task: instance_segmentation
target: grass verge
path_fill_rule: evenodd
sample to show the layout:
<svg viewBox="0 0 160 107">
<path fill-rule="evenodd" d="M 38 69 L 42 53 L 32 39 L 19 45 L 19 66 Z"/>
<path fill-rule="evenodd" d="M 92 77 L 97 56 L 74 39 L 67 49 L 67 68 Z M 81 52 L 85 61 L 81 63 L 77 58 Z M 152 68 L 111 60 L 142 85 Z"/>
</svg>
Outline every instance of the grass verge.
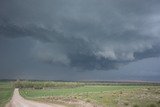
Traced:
<svg viewBox="0 0 160 107">
<path fill-rule="evenodd" d="M 7 102 L 9 102 L 9 101 L 11 98 L 13 91 L 13 84 L 10 82 L 0 82 L 0 107 L 4 107 Z"/>
</svg>

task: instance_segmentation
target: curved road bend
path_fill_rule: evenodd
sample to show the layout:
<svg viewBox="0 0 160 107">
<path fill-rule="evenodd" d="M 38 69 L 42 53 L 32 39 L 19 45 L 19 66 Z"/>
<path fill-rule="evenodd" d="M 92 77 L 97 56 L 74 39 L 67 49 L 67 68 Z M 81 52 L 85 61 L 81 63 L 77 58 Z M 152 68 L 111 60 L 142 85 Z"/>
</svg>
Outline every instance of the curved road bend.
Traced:
<svg viewBox="0 0 160 107">
<path fill-rule="evenodd" d="M 37 102 L 24 99 L 19 93 L 19 90 L 16 88 L 14 91 L 13 96 L 11 100 L 6 106 L 7 107 L 64 107 L 66 106 L 55 104 L 49 104 L 51 105 Z"/>
</svg>

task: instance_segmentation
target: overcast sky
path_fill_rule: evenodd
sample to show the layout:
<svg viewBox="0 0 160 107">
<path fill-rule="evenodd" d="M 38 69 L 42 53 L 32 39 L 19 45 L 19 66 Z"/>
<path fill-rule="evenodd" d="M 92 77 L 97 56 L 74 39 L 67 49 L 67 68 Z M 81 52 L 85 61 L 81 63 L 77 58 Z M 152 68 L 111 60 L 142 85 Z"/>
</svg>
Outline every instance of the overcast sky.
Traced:
<svg viewBox="0 0 160 107">
<path fill-rule="evenodd" d="M 154 81 L 160 81 L 160 6 L 160 0 L 0 0 L 0 79 L 14 79 L 18 78 L 23 79 L 38 79 L 61 80 L 131 80 Z"/>
</svg>

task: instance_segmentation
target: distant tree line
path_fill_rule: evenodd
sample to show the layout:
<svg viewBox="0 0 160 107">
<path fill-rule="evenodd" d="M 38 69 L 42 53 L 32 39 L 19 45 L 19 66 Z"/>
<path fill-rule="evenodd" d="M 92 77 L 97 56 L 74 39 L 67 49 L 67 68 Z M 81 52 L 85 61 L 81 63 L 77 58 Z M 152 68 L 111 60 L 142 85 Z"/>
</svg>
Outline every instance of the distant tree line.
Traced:
<svg viewBox="0 0 160 107">
<path fill-rule="evenodd" d="M 121 86 L 119 85 L 124 86 L 134 86 L 132 85 L 137 86 L 160 86 L 160 83 L 156 82 L 125 82 L 121 81 L 123 82 L 119 81 L 86 81 L 82 82 L 86 84 L 84 85 L 106 85 L 111 86 L 115 85 L 116 86 Z"/>
<path fill-rule="evenodd" d="M 14 86 L 17 88 L 25 88 L 40 89 L 45 89 L 49 88 L 47 89 L 52 88 L 50 89 L 57 88 L 73 88 L 82 86 L 93 85 L 97 85 L 112 86 L 134 86 L 132 85 L 137 86 L 155 86 L 159 85 L 160 87 L 160 83 L 143 82 L 111 82 L 97 81 L 99 82 L 95 81 L 85 81 L 81 82 L 83 81 L 79 82 L 61 82 L 45 81 L 21 81 L 19 80 L 15 82 Z"/>
<path fill-rule="evenodd" d="M 86 85 L 84 83 L 74 82 L 55 82 L 47 81 L 49 82 L 45 81 L 46 82 L 42 81 L 43 82 L 39 81 L 16 81 L 15 84 L 15 88 L 30 88 L 37 89 L 52 88 L 73 88 L 82 86 Z"/>
</svg>

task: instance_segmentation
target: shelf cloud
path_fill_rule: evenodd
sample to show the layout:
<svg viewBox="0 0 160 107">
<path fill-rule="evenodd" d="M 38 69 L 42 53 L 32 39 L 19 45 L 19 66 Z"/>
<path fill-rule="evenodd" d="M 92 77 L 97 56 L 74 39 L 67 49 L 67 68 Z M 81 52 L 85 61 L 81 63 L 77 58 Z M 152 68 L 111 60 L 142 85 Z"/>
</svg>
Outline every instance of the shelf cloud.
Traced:
<svg viewBox="0 0 160 107">
<path fill-rule="evenodd" d="M 118 1 L 108 0 L 89 0 L 85 1 L 79 0 L 71 0 L 67 1 L 63 0 L 53 0 L 55 1 L 47 0 L 29 0 L 31 1 L 15 0 L 10 1 L 6 0 L 4 1 L 0 1 L 0 34 L 1 40 L 5 38 L 12 40 L 23 38 L 31 38 L 27 41 L 31 42 L 28 53 L 33 59 L 43 63 L 55 66 L 66 67 L 70 69 L 75 69 L 79 71 L 106 70 L 112 70 L 119 69 L 120 67 L 130 63 L 149 58 L 160 57 L 160 14 L 159 10 L 160 8 L 158 0 L 149 1 L 141 0 L 142 1 L 134 0 L 122 0 Z M 6 43 L 0 44 L 2 45 Z"/>
</svg>

